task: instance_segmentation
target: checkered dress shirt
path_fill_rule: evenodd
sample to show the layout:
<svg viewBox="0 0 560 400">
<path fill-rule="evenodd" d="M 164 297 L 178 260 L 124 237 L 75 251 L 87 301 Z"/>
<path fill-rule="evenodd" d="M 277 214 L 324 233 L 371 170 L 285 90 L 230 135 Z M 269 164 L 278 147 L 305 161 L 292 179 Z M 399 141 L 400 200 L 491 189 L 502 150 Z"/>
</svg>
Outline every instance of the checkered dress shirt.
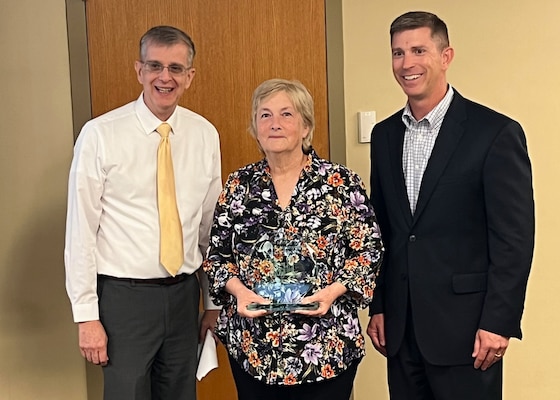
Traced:
<svg viewBox="0 0 560 400">
<path fill-rule="evenodd" d="M 411 212 L 414 214 L 420 190 L 422 179 L 444 118 L 453 97 L 453 88 L 450 86 L 445 96 L 435 108 L 419 121 L 416 120 L 412 114 L 408 102 L 405 108 L 402 116 L 402 120 L 406 127 L 405 132 L 402 157 L 403 169 Z"/>
</svg>

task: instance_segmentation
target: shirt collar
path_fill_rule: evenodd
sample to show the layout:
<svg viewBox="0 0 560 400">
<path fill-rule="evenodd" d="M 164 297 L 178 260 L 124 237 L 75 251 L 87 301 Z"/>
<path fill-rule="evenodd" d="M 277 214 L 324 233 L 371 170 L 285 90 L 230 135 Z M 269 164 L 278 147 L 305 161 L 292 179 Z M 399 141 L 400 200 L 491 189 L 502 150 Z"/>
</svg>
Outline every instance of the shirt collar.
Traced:
<svg viewBox="0 0 560 400">
<path fill-rule="evenodd" d="M 149 135 L 156 131 L 156 130 L 162 122 L 167 122 L 172 128 L 172 134 L 174 134 L 173 128 L 175 128 L 177 124 L 177 106 L 172 114 L 167 121 L 162 121 L 153 114 L 147 106 L 144 101 L 142 92 L 136 101 L 135 106 L 135 110 L 141 125 L 146 135 Z"/>
<path fill-rule="evenodd" d="M 448 109 L 453 98 L 454 92 L 453 88 L 450 85 L 443 99 L 423 118 L 419 121 L 416 120 L 412 114 L 408 101 L 402 115 L 402 120 L 405 125 L 409 129 L 414 125 L 426 120 L 431 128 L 436 130 L 440 128 L 444 117 Z"/>
<path fill-rule="evenodd" d="M 319 158 L 312 147 L 307 155 L 307 160 L 303 168 L 304 174 L 309 175 L 313 175 L 313 171 L 317 170 L 319 167 L 318 162 L 319 164 Z M 261 160 L 262 164 L 258 169 L 268 176 L 270 176 L 270 168 L 266 157 Z"/>
</svg>

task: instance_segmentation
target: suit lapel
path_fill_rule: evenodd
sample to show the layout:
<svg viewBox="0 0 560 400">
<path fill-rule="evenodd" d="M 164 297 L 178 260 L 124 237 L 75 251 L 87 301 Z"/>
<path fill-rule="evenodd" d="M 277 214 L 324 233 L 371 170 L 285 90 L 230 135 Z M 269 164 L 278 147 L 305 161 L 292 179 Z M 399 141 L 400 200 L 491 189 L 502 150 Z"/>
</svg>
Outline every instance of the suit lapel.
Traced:
<svg viewBox="0 0 560 400">
<path fill-rule="evenodd" d="M 402 120 L 402 111 L 395 116 L 394 122 L 395 126 L 391 131 L 399 133 L 388 135 L 390 161 L 393 181 L 397 198 L 396 200 L 400 207 L 408 225 L 412 224 L 412 215 L 408 198 L 402 164 L 403 143 L 404 141 L 405 126 Z"/>
<path fill-rule="evenodd" d="M 428 202 L 436 186 L 450 159 L 455 151 L 460 140 L 464 133 L 465 128 L 462 124 L 466 118 L 465 103 L 464 98 L 455 92 L 454 97 L 445 116 L 425 171 L 422 180 L 414 218 L 414 222 L 417 221 Z"/>
</svg>

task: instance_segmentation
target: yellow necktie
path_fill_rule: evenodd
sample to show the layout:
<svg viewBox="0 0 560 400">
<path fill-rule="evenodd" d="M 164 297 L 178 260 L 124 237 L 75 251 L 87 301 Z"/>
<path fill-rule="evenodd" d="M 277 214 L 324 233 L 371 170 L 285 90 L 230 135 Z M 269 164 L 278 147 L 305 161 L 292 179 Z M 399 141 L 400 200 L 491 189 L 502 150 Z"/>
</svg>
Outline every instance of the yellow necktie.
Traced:
<svg viewBox="0 0 560 400">
<path fill-rule="evenodd" d="M 183 239 L 181 222 L 179 217 L 176 199 L 175 183 L 174 176 L 169 135 L 171 129 L 170 125 L 166 123 L 162 123 L 157 130 L 161 137 L 160 143 L 158 149 L 157 182 L 157 195 L 160 226 L 160 259 L 161 263 L 172 276 L 175 276 L 183 263 Z"/>
</svg>

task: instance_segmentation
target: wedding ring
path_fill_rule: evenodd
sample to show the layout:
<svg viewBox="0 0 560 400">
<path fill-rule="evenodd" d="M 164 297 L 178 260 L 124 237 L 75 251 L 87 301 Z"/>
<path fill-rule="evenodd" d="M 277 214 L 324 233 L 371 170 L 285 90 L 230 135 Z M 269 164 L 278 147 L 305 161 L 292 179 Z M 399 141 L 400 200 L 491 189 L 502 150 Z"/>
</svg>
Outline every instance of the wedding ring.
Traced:
<svg viewBox="0 0 560 400">
<path fill-rule="evenodd" d="M 502 357 L 503 354 L 499 353 L 495 353 L 494 357 L 498 358 Z"/>
</svg>

